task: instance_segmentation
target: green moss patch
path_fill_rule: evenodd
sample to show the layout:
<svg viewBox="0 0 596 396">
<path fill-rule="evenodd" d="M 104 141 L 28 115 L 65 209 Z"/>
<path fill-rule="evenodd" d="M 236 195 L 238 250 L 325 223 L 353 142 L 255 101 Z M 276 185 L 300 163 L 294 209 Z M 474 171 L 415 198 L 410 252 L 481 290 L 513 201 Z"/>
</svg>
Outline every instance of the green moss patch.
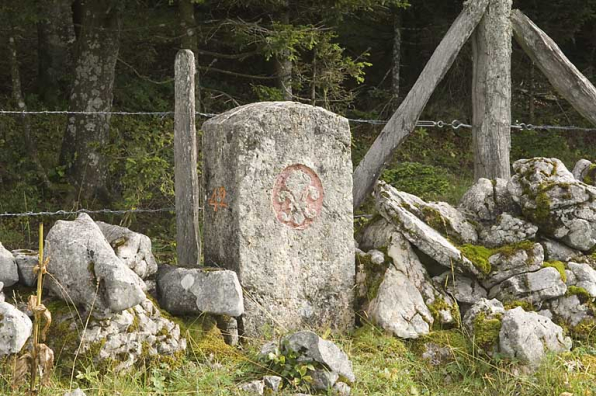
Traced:
<svg viewBox="0 0 596 396">
<path fill-rule="evenodd" d="M 504 308 L 507 310 L 514 309 L 518 307 L 521 307 L 524 311 L 529 312 L 536 311 L 536 307 L 531 303 L 527 301 L 519 300 L 513 300 L 515 301 L 510 301 L 504 304 Z"/>
<path fill-rule="evenodd" d="M 535 242 L 527 240 L 513 244 L 505 245 L 495 248 L 489 248 L 484 246 L 467 244 L 458 246 L 464 257 L 468 258 L 483 274 L 488 274 L 493 270 L 489 260 L 490 257 L 497 254 L 502 254 L 506 259 L 521 251 L 526 251 L 528 257 L 526 261 L 528 265 L 532 263 L 534 259 L 534 255 L 533 254 Z"/>
<path fill-rule="evenodd" d="M 588 169 L 584 177 L 583 178 L 583 182 L 590 185 L 594 185 L 596 178 L 596 164 L 591 164 Z"/>
<path fill-rule="evenodd" d="M 449 311 L 451 315 L 454 319 L 457 326 L 461 323 L 461 316 L 458 307 L 456 303 L 449 305 L 441 295 L 435 297 L 433 303 L 427 305 L 430 312 L 433 317 L 435 326 L 440 327 L 441 325 L 440 320 L 441 316 L 440 311 Z"/>
<path fill-rule="evenodd" d="M 584 288 L 576 286 L 569 286 L 566 293 L 567 296 L 577 295 L 581 302 L 584 303 L 588 301 L 592 300 L 592 297 L 588 291 Z"/>
<path fill-rule="evenodd" d="M 476 316 L 474 320 L 474 343 L 485 351 L 489 351 L 493 349 L 495 345 L 497 345 L 499 338 L 499 334 L 502 324 L 502 314 L 496 314 L 489 319 L 483 311 Z"/>
</svg>

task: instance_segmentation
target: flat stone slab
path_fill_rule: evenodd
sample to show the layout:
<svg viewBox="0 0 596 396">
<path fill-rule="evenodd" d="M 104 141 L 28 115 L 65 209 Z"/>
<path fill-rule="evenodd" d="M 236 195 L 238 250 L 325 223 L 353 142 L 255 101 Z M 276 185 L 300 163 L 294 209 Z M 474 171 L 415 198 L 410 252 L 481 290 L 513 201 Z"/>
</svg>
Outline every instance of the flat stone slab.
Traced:
<svg viewBox="0 0 596 396">
<path fill-rule="evenodd" d="M 244 312 L 243 295 L 236 273 L 229 270 L 208 269 L 198 268 L 191 269 L 160 265 L 157 278 L 158 299 L 161 307 L 172 314 L 193 314 L 208 313 L 220 315 L 239 316 Z"/>
<path fill-rule="evenodd" d="M 204 214 L 206 234 L 204 244 L 205 265 L 232 269 L 237 273 L 244 292 L 245 313 L 240 320 L 239 327 L 247 336 L 262 336 L 266 329 L 278 328 L 284 330 L 325 327 L 340 330 L 352 327 L 354 322 L 353 295 L 355 271 L 354 258 L 352 192 L 352 171 L 349 124 L 346 119 L 321 108 L 290 102 L 262 102 L 239 107 L 211 119 L 203 125 L 204 180 L 207 197 Z"/>
</svg>

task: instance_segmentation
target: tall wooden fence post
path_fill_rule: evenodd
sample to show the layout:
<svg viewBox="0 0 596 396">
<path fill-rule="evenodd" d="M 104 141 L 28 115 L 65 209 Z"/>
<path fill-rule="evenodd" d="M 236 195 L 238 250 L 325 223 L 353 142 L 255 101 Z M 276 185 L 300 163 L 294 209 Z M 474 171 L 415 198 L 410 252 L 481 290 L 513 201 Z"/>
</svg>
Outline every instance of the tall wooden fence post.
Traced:
<svg viewBox="0 0 596 396">
<path fill-rule="evenodd" d="M 197 172 L 197 150 L 195 120 L 195 64 L 193 52 L 189 50 L 182 50 L 177 53 L 175 64 L 175 115 L 174 126 L 175 178 L 175 192 L 177 239 L 177 260 L 179 266 L 188 267 L 198 267 L 200 263 L 201 252 L 200 247 L 199 213 L 199 184 Z"/>
<path fill-rule="evenodd" d="M 512 0 L 491 0 L 483 17 L 471 38 L 473 51 L 473 84 L 472 88 L 473 120 L 474 173 L 476 180 L 480 178 L 501 178 L 510 179 L 511 115 L 511 69 L 512 29 L 510 19 Z"/>
</svg>

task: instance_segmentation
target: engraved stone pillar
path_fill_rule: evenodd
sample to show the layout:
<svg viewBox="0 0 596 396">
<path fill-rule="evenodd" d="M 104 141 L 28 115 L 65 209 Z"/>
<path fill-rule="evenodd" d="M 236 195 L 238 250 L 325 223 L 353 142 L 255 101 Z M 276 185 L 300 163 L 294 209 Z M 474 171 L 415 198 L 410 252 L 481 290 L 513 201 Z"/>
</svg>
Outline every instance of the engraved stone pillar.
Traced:
<svg viewBox="0 0 596 396">
<path fill-rule="evenodd" d="M 350 156 L 350 131 L 347 119 L 320 108 L 291 102 L 261 102 L 240 107 L 215 117 L 204 124 L 204 175 L 206 196 L 204 253 L 206 265 L 221 266 L 236 271 L 244 291 L 245 313 L 239 320 L 239 331 L 245 336 L 274 336 L 273 330 L 284 332 L 304 328 L 330 328 L 340 330 L 352 327 L 353 321 L 354 256 L 352 198 L 352 166 Z"/>
</svg>

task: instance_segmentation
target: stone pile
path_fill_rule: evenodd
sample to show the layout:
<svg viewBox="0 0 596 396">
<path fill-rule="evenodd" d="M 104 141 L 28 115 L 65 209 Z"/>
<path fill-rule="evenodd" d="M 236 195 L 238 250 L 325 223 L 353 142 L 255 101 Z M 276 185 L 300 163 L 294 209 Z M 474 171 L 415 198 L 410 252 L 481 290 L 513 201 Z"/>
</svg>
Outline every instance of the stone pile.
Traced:
<svg viewBox="0 0 596 396">
<path fill-rule="evenodd" d="M 158 265 L 152 253 L 150 238 L 126 228 L 94 221 L 86 214 L 81 214 L 75 221 L 57 221 L 47 234 L 44 256 L 49 259 L 47 268 L 50 275 L 44 278 L 45 296 L 52 296 L 43 300 L 54 316 L 50 332 L 58 336 L 51 338 L 71 353 L 91 353 L 96 360 L 110 362 L 111 368 L 117 371 L 129 369 L 139 360 L 167 356 L 174 357 L 186 350 L 186 341 L 181 335 L 180 326 L 160 313 L 160 309 L 148 296 L 149 291 L 156 288 L 164 308 L 176 314 L 194 314 L 209 313 L 233 318 L 242 315 L 244 307 L 241 288 L 235 273 L 231 271 L 207 269 L 186 269 Z M 28 287 L 36 286 L 37 278 L 33 268 L 38 264 L 37 252 L 29 250 L 8 251 L 0 243 L 0 357 L 19 352 L 31 334 L 32 325 L 28 310 L 22 306 L 24 313 L 6 302 L 2 289 L 19 284 Z"/>
<path fill-rule="evenodd" d="M 572 175 L 558 159 L 536 158 L 514 162 L 514 175 L 510 181 L 480 179 L 463 197 L 457 209 L 445 203 L 429 203 L 379 181 L 373 193 L 379 216 L 357 236 L 357 296 L 361 311 L 375 323 L 399 337 L 416 338 L 429 333 L 433 328 L 458 325 L 459 321 L 489 354 L 496 352 L 535 366 L 548 351 L 560 352 L 571 348 L 571 340 L 567 335 L 578 338 L 586 337 L 596 326 L 594 303 L 596 295 L 596 256 L 590 253 L 596 244 L 596 187 L 592 186 L 594 165 L 581 160 Z"/>
</svg>

